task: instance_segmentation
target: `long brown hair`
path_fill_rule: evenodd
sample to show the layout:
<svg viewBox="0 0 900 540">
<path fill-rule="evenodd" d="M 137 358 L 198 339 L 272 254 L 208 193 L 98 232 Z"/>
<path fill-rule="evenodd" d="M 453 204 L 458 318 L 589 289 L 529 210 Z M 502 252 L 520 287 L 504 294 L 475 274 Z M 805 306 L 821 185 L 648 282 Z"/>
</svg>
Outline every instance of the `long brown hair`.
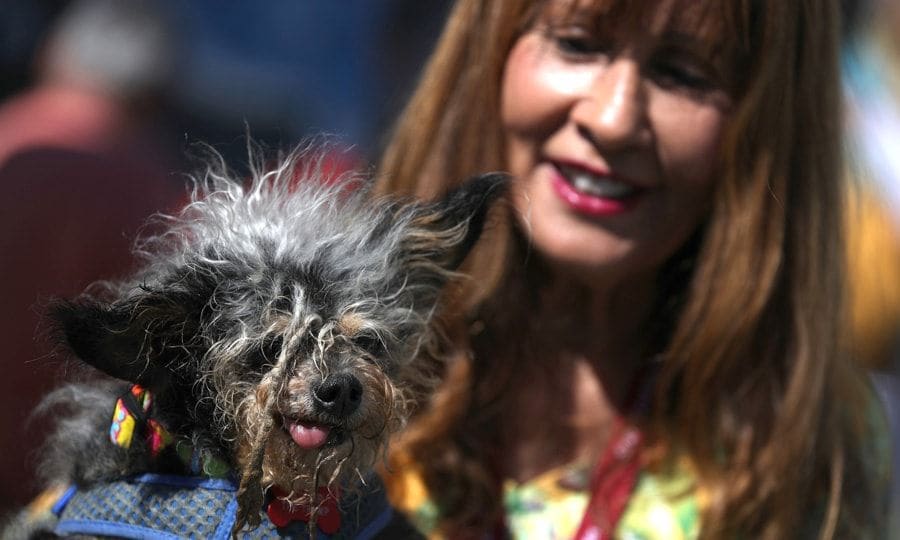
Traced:
<svg viewBox="0 0 900 540">
<path fill-rule="evenodd" d="M 696 471 L 699 491 L 704 494 L 701 520 L 704 537 L 786 538 L 815 533 L 824 538 L 877 531 L 881 507 L 872 461 L 879 458 L 872 442 L 872 399 L 860 370 L 848 359 L 842 338 L 843 264 L 841 173 L 841 101 L 838 62 L 839 19 L 836 2 L 825 0 L 731 0 L 709 2 L 725 25 L 742 76 L 719 158 L 721 166 L 711 214 L 700 238 L 692 274 L 679 285 L 679 309 L 669 322 L 654 414 L 647 431 L 652 443 L 647 456 L 684 453 Z M 471 175 L 505 167 L 498 100 L 505 58 L 516 39 L 526 30 L 540 3 L 533 0 L 459 0 L 437 49 L 384 154 L 380 172 L 380 190 L 433 197 Z M 398 454 L 418 465 L 441 512 L 445 532 L 489 527 L 502 514 L 500 484 L 490 466 L 491 455 L 467 434 L 490 414 L 495 379 L 485 374 L 512 368 L 474 357 L 487 352 L 469 340 L 470 307 L 495 302 L 518 279 L 507 255 L 498 266 L 494 249 L 515 253 L 516 228 L 508 223 L 483 240 L 492 247 L 475 253 L 467 265 L 482 287 L 464 290 L 449 328 L 456 341 L 441 389 L 397 446 Z"/>
</svg>

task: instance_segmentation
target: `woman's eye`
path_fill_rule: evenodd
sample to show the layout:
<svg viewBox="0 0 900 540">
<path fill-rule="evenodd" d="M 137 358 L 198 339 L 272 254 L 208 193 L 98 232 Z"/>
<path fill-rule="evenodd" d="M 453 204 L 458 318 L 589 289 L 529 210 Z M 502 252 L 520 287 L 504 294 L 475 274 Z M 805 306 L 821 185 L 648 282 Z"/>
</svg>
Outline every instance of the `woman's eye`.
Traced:
<svg viewBox="0 0 900 540">
<path fill-rule="evenodd" d="M 605 41 L 601 39 L 593 33 L 579 28 L 569 28 L 555 29 L 551 28 L 546 31 L 548 38 L 553 45 L 564 55 L 575 57 L 595 56 L 605 54 L 611 50 L 611 46 Z"/>
<path fill-rule="evenodd" d="M 557 36 L 554 41 L 561 52 L 572 54 L 584 55 L 596 53 L 597 49 L 596 45 L 586 38 L 575 36 Z"/>
<path fill-rule="evenodd" d="M 704 74 L 695 70 L 676 65 L 662 65 L 655 68 L 656 74 L 661 82 L 697 90 L 702 90 L 710 88 L 712 84 L 711 80 Z"/>
<path fill-rule="evenodd" d="M 665 87 L 680 88 L 693 91 L 707 91 L 718 87 L 718 79 L 713 69 L 705 62 L 690 55 L 675 53 L 669 55 L 664 54 L 650 65 L 652 75 L 660 85 Z"/>
</svg>

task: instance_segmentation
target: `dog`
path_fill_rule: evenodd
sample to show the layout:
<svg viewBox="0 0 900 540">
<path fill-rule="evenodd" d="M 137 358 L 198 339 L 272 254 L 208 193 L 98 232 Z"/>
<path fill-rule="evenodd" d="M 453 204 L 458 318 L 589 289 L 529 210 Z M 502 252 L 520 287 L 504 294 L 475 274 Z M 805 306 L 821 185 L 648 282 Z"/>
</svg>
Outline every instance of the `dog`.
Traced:
<svg viewBox="0 0 900 540">
<path fill-rule="evenodd" d="M 193 514 L 202 505 L 212 529 L 167 531 L 176 535 L 252 537 L 256 534 L 299 537 L 323 532 L 340 537 L 364 537 L 378 531 L 390 514 L 373 469 L 385 453 L 389 438 L 403 427 L 414 407 L 433 386 L 441 336 L 436 320 L 442 290 L 482 233 L 490 208 L 504 190 L 506 178 L 499 173 L 476 177 L 434 203 L 373 196 L 368 182 L 352 177 L 326 183 L 310 149 L 294 151 L 267 168 L 260 157 L 252 159 L 250 180 L 238 181 L 219 158 L 210 160 L 205 172 L 195 176 L 190 202 L 177 216 L 161 216 L 153 222 L 161 231 L 138 240 L 136 251 L 143 265 L 132 277 L 76 299 L 56 302 L 48 309 L 64 345 L 79 360 L 108 377 L 63 387 L 47 397 L 40 408 L 56 417 L 40 468 L 49 485 L 66 485 L 50 516 L 18 527 L 19 534 L 127 535 L 161 526 L 147 521 L 145 513 Z M 93 517 L 91 498 L 136 501 L 124 512 L 139 522 L 119 527 L 110 516 Z M 186 502 L 179 497 L 196 490 L 204 490 L 205 503 Z M 176 518 L 156 515 L 164 529 Z M 306 520 L 295 527 L 292 515 L 300 513 Z M 373 496 L 377 512 L 366 509 Z"/>
</svg>

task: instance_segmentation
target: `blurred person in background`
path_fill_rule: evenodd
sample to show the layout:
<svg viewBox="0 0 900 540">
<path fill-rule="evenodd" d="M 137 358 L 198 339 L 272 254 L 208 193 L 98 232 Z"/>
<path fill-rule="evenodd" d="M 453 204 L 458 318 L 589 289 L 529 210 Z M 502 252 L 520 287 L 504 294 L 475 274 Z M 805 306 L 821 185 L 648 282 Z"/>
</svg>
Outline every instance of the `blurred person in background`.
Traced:
<svg viewBox="0 0 900 540">
<path fill-rule="evenodd" d="M 65 10 L 40 47 L 33 86 L 0 105 L 0 286 L 2 290 L 0 340 L 3 344 L 3 375 L 0 379 L 0 513 L 33 497 L 34 462 L 31 458 L 43 435 L 40 424 L 26 420 L 42 395 L 56 384 L 57 366 L 47 362 L 50 329 L 41 326 L 41 306 L 51 297 L 77 295 L 93 281 L 113 278 L 129 270 L 131 242 L 139 226 L 154 212 L 174 209 L 184 197 L 183 180 L 177 175 L 181 167 L 160 130 L 157 116 L 171 72 L 175 35 L 163 11 L 150 0 L 77 0 Z"/>
</svg>

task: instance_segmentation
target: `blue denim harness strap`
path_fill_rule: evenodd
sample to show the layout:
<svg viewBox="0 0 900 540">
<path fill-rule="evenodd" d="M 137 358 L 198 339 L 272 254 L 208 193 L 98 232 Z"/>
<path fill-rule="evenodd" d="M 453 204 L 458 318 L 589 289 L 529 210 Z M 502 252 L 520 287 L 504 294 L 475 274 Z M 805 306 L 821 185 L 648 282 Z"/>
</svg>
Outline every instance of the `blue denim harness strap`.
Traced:
<svg viewBox="0 0 900 540">
<path fill-rule="evenodd" d="M 69 489 L 53 509 L 60 519 L 54 532 L 61 535 L 82 534 L 153 540 L 171 540 L 185 538 L 228 540 L 237 514 L 236 487 L 231 480 L 169 475 L 146 474 L 138 477 L 94 485 L 85 489 Z M 391 521 L 392 511 L 378 477 L 373 477 L 358 491 L 349 491 L 339 504 L 343 518 L 341 529 L 332 536 L 317 531 L 316 538 L 324 540 L 368 539 L 373 537 Z M 256 529 L 242 532 L 239 537 L 256 540 L 290 538 L 304 540 L 310 537 L 307 523 L 295 522 L 279 529 L 262 513 L 262 522 Z"/>
</svg>

